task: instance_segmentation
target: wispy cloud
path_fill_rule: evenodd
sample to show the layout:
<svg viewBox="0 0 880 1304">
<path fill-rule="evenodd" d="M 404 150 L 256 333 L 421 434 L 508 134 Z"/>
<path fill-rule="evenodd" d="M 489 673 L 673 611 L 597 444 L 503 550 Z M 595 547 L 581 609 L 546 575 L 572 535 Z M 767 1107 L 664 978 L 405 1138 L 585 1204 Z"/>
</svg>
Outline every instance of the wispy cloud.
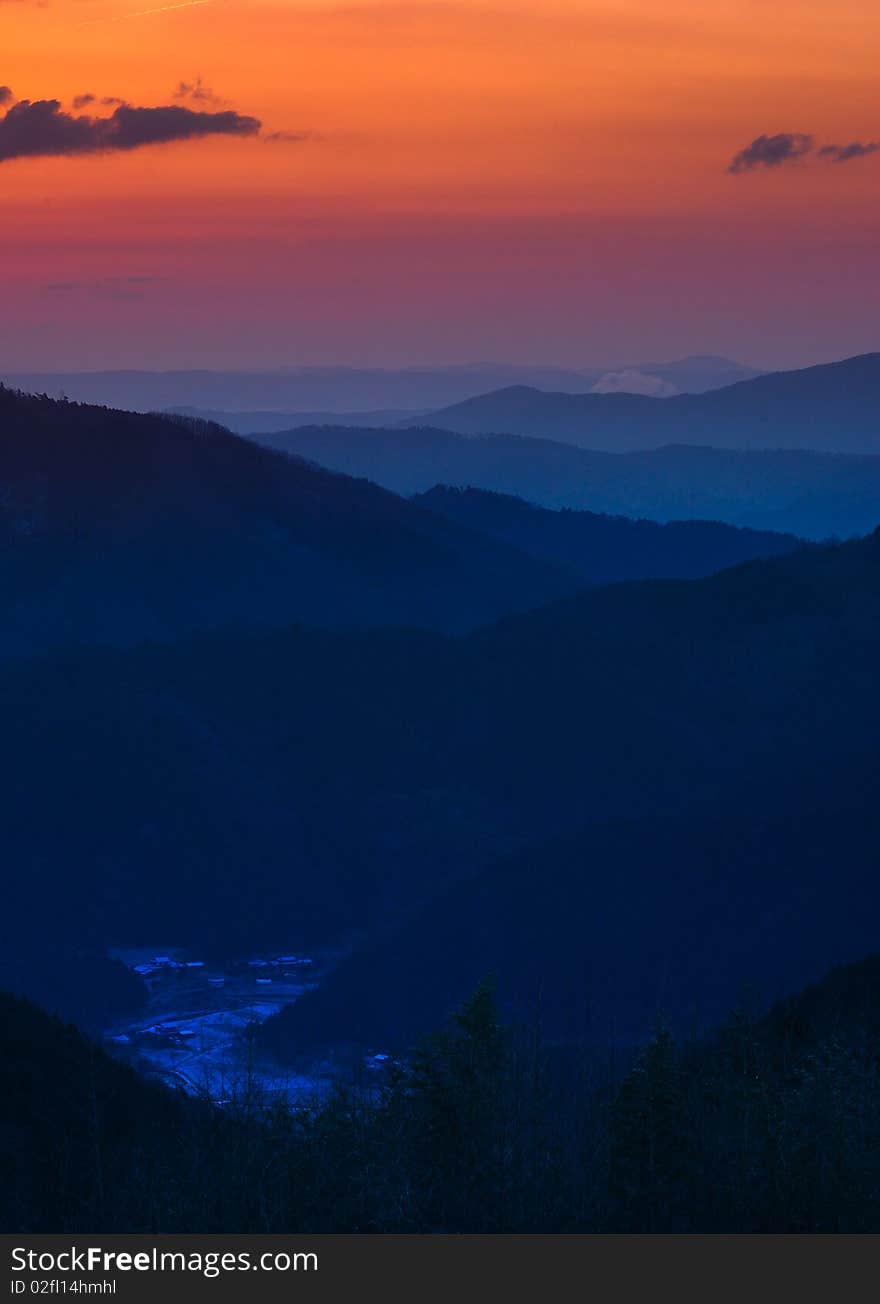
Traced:
<svg viewBox="0 0 880 1304">
<path fill-rule="evenodd" d="M 818 152 L 819 156 L 825 158 L 834 163 L 844 163 L 854 159 L 864 157 L 880 151 L 880 142 L 863 142 L 855 141 L 843 146 L 831 144 L 822 147 Z"/>
<path fill-rule="evenodd" d="M 12 103 L 15 97 L 10 87 L 3 84 L 0 88 L 0 107 L 6 106 L 11 103 Z"/>
<path fill-rule="evenodd" d="M 180 0 L 176 3 L 115 15 L 109 15 L 99 18 L 85 21 L 79 25 L 82 27 L 91 26 L 106 23 L 116 23 L 189 8 L 206 6 L 211 4 L 214 0 Z"/>
<path fill-rule="evenodd" d="M 775 168 L 803 158 L 812 150 L 814 142 L 812 135 L 801 133 L 783 132 L 770 136 L 762 134 L 734 156 L 728 167 L 728 172 L 735 175 L 761 168 Z"/>
<path fill-rule="evenodd" d="M 273 144 L 293 144 L 316 139 L 317 133 L 310 131 L 303 131 L 299 132 L 289 131 L 275 131 L 266 134 L 263 138 L 266 143 Z"/>
<path fill-rule="evenodd" d="M 204 84 L 201 77 L 197 77 L 193 82 L 180 81 L 174 92 L 174 99 L 187 99 L 199 103 L 211 104 L 215 106 L 223 105 L 227 103 L 208 86 Z"/>
</svg>

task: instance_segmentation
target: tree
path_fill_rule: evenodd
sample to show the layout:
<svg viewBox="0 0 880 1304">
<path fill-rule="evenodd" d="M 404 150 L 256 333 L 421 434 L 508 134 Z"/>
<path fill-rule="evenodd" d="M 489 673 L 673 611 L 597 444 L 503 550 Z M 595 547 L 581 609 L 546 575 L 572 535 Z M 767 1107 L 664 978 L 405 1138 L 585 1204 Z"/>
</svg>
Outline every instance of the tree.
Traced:
<svg viewBox="0 0 880 1304">
<path fill-rule="evenodd" d="M 420 1224 L 435 1230 L 495 1231 L 506 1224 L 509 1164 L 509 1087 L 510 1047 L 508 1034 L 499 1021 L 491 982 L 483 982 L 452 1020 L 450 1028 L 422 1044 L 415 1054 L 405 1087 L 409 1108 L 409 1144 L 413 1188 Z"/>
<path fill-rule="evenodd" d="M 686 1197 L 689 1180 L 690 1142 L 676 1046 L 668 1030 L 660 1029 L 642 1053 L 618 1090 L 611 1116 L 610 1190 L 614 1230 L 654 1233 L 687 1230 Z"/>
</svg>

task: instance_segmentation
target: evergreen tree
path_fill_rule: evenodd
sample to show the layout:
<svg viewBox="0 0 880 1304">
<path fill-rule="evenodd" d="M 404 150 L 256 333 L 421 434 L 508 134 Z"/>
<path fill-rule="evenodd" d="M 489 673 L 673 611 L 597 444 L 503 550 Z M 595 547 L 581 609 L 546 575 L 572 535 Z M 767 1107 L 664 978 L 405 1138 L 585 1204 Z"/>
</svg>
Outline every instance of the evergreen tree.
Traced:
<svg viewBox="0 0 880 1304">
<path fill-rule="evenodd" d="M 686 1196 L 688 1180 L 689 1143 L 677 1048 L 668 1030 L 659 1030 L 620 1086 L 612 1111 L 610 1169 L 611 1218 L 617 1230 L 648 1232 L 687 1231 Z"/>
<path fill-rule="evenodd" d="M 509 1101 L 510 1042 L 507 1032 L 500 1026 L 491 983 L 483 982 L 451 1021 L 451 1028 L 423 1043 L 414 1056 L 407 1088 L 410 1101 L 410 1147 L 413 1158 L 413 1179 L 421 1218 L 435 1230 L 495 1231 L 505 1225 L 508 1192 L 509 1146 L 506 1123 Z"/>
</svg>

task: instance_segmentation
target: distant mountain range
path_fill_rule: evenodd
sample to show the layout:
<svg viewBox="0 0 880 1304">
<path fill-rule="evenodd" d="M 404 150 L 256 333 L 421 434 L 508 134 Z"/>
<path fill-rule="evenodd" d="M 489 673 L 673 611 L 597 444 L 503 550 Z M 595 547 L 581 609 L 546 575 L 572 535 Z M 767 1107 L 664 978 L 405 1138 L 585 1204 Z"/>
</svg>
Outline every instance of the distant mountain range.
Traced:
<svg viewBox="0 0 880 1304">
<path fill-rule="evenodd" d="M 796 371 L 772 373 L 700 395 L 679 395 L 661 403 L 655 398 L 623 393 L 579 394 L 549 393 L 525 386 L 514 386 L 434 412 L 430 425 L 468 435 L 504 433 L 546 438 L 604 451 L 646 450 L 674 442 L 734 449 L 807 449 L 840 453 L 880 453 L 880 352 Z"/>
<path fill-rule="evenodd" d="M 714 357 L 696 357 L 665 364 L 648 364 L 608 372 L 590 371 L 582 373 L 552 372 L 532 373 L 565 392 L 578 393 L 586 389 L 596 393 L 641 393 L 664 397 L 683 392 L 700 393 L 762 374 L 754 369 Z M 355 412 L 345 406 L 346 396 L 358 373 L 341 373 L 343 382 L 338 391 L 332 389 L 328 378 L 327 402 L 339 405 L 322 411 L 229 411 L 199 407 L 171 407 L 169 411 L 198 418 L 215 421 L 240 434 L 251 435 L 276 432 L 305 426 L 346 425 L 367 428 L 410 426 L 429 417 L 431 407 L 404 410 L 400 408 Z M 501 375 L 509 379 L 509 374 L 528 375 L 528 369 L 500 368 L 487 371 L 461 369 L 450 373 L 453 386 L 463 379 L 469 391 L 476 382 L 496 383 Z M 84 383 L 77 377 L 74 383 L 74 390 L 84 389 L 93 402 L 103 388 L 117 388 L 98 379 Z M 390 395 L 401 385 L 399 373 L 378 373 L 383 379 Z M 410 374 L 401 372 L 409 394 Z M 313 387 L 308 392 L 321 393 L 320 387 Z M 432 374 L 431 386 L 436 384 L 436 372 Z M 433 390 L 426 385 L 425 398 Z M 35 387 L 31 376 L 29 388 Z"/>
<path fill-rule="evenodd" d="M 667 521 L 698 518 L 790 533 L 814 539 L 869 533 L 880 521 L 880 457 L 835 455 L 795 451 L 766 452 L 671 446 L 642 453 L 618 454 L 592 451 L 552 441 L 513 436 L 467 437 L 435 429 L 391 430 L 314 427 L 258 437 L 260 442 L 348 474 L 365 477 L 403 495 L 418 494 L 440 484 L 497 491 L 545 506 Z"/>
<path fill-rule="evenodd" d="M 549 544 L 520 548 L 502 539 L 501 532 L 438 513 L 367 483 L 259 447 L 210 424 L 88 407 L 0 391 L 0 539 L 4 543 L 1 652 L 13 656 L 59 646 L 133 643 L 145 638 L 165 639 L 202 629 L 279 627 L 299 620 L 326 626 L 371 626 L 392 623 L 458 631 L 575 591 L 588 582 L 638 575 L 707 573 L 733 561 L 790 550 L 797 540 L 714 525 L 693 528 L 683 550 L 657 545 L 658 530 L 643 524 L 604 531 L 621 549 L 618 562 L 599 540 L 601 522 L 593 522 L 597 551 L 606 550 L 605 562 L 589 564 L 586 537 L 579 558 Z M 545 512 L 545 534 L 559 528 L 554 514 Z"/>
<path fill-rule="evenodd" d="M 760 374 L 756 370 L 722 358 L 698 357 L 668 363 L 627 365 L 616 368 L 569 369 L 489 363 L 455 366 L 399 368 L 303 367 L 259 371 L 106 371 L 86 373 L 8 373 L 0 378 L 10 386 L 30 392 L 141 411 L 152 411 L 184 407 L 225 415 L 224 424 L 248 434 L 255 414 L 275 412 L 332 416 L 392 410 L 402 419 L 513 384 L 579 394 L 595 386 L 617 388 L 631 384 L 639 392 L 659 386 L 660 392 L 701 391 Z"/>
<path fill-rule="evenodd" d="M 277 432 L 298 427 L 346 424 L 360 428 L 382 428 L 400 426 L 405 427 L 428 416 L 428 411 L 407 411 L 397 409 L 362 412 L 319 411 L 287 412 L 260 411 L 252 412 L 229 412 L 191 407 L 168 408 L 167 414 L 214 422 L 238 434 L 249 436 Z"/>
<path fill-rule="evenodd" d="M 640 393 L 658 397 L 668 397 L 681 393 L 700 394 L 762 375 L 760 370 L 716 356 L 698 355 L 667 363 L 652 363 L 632 365 L 607 371 L 594 380 L 590 388 L 594 393 Z"/>
</svg>

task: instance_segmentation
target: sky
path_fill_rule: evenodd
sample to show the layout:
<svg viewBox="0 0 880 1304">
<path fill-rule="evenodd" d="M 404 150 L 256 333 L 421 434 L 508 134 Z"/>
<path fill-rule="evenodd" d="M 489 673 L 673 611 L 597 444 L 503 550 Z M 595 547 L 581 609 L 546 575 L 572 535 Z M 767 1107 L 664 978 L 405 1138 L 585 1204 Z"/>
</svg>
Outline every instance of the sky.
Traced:
<svg viewBox="0 0 880 1304">
<path fill-rule="evenodd" d="M 766 367 L 801 366 L 880 348 L 878 217 L 880 210 L 880 9 L 875 0 L 434 0 L 176 0 L 0 0 L 0 370 L 320 365 L 398 366 L 487 361 L 611 367 L 712 352 Z"/>
</svg>

